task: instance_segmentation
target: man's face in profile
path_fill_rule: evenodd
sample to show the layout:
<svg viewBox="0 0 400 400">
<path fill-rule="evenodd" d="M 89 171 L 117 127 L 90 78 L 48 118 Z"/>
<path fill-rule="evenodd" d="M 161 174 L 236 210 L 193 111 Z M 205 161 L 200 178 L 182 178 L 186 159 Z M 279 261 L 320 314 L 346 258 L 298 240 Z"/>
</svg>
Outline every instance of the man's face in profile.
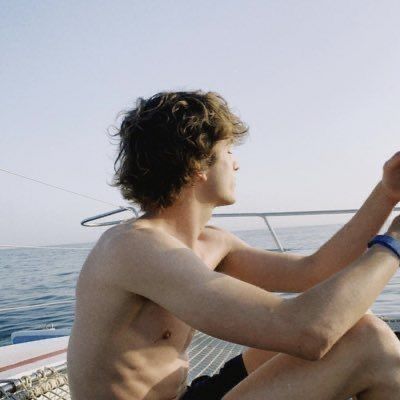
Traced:
<svg viewBox="0 0 400 400">
<path fill-rule="evenodd" d="M 230 139 L 217 142 L 217 143 L 214 147 L 214 151 L 216 158 L 215 163 L 205 171 L 208 180 L 204 183 L 205 194 L 209 199 L 210 202 L 214 202 L 215 206 L 220 206 L 234 204 L 236 200 L 235 195 L 235 187 L 236 173 L 239 168 L 239 166 L 233 154 L 233 144 Z"/>
</svg>

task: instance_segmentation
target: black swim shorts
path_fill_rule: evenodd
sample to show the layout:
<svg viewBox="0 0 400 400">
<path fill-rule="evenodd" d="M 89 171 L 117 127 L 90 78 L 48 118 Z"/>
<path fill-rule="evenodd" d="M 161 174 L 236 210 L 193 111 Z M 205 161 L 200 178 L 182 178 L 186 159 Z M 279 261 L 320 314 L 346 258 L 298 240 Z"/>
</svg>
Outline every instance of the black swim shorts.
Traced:
<svg viewBox="0 0 400 400">
<path fill-rule="evenodd" d="M 212 376 L 202 375 L 194 379 L 188 387 L 181 400 L 220 400 L 224 395 L 241 381 L 248 376 L 248 375 L 243 362 L 242 354 L 239 355 L 226 362 L 217 374 Z"/>
</svg>

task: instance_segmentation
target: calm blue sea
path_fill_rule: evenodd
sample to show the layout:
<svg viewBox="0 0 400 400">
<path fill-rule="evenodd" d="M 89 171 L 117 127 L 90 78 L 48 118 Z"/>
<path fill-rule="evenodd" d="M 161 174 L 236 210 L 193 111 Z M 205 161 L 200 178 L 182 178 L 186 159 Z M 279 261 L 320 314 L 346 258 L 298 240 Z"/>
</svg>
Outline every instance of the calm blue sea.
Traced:
<svg viewBox="0 0 400 400">
<path fill-rule="evenodd" d="M 64 248 L 69 246 L 68 250 L 59 248 L 27 249 L 0 249 L 0 346 L 10 344 L 10 336 L 12 332 L 23 329 L 42 328 L 48 324 L 52 324 L 58 328 L 71 327 L 74 317 L 74 289 L 78 275 L 83 263 L 94 243 L 84 243 L 58 246 Z M 276 231 L 286 249 L 293 253 L 309 254 L 321 245 L 339 229 L 340 225 L 313 226 L 282 228 L 277 228 Z M 375 313 L 380 314 L 391 312 L 399 312 L 400 298 L 399 294 L 400 282 L 400 274 L 396 274 L 388 284 L 376 301 L 372 308 Z M 251 245 L 263 248 L 272 249 L 276 247 L 268 232 L 264 230 L 235 231 L 235 233 Z M 64 304 L 42 306 L 25 310 L 3 310 L 9 308 L 61 301 L 71 301 Z"/>
</svg>

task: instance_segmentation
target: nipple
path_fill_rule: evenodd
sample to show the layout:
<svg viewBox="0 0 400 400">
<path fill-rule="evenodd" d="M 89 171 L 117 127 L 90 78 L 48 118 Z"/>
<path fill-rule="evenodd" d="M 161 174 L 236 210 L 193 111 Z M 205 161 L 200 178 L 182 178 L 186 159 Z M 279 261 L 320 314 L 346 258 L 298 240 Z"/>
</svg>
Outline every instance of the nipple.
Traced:
<svg viewBox="0 0 400 400">
<path fill-rule="evenodd" d="M 165 331 L 162 337 L 163 339 L 167 339 L 171 337 L 171 333 L 168 329 L 167 331 Z"/>
<path fill-rule="evenodd" d="M 155 340 L 154 343 L 155 343 L 159 341 L 164 339 L 165 340 L 170 338 L 172 334 L 170 330 L 166 330 L 166 332 L 165 330 L 161 337 Z"/>
</svg>

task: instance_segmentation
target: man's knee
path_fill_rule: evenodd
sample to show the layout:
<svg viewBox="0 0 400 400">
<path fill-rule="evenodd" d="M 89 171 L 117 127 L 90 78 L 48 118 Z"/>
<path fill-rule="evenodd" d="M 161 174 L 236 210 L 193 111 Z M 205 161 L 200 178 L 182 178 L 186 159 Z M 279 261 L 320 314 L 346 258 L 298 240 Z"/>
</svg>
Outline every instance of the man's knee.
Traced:
<svg viewBox="0 0 400 400">
<path fill-rule="evenodd" d="M 396 336 L 389 326 L 383 321 L 379 318 L 372 314 L 366 314 L 349 330 L 348 334 L 355 338 L 359 339 L 363 339 L 366 345 L 373 341 L 376 345 L 385 347 L 386 345 L 393 346 L 393 345 L 399 349 L 400 349 L 400 345 L 398 340 Z"/>
<path fill-rule="evenodd" d="M 379 349 L 383 348 L 388 345 L 392 346 L 394 345 L 400 348 L 399 343 L 394 333 L 388 325 L 383 321 L 379 318 L 372 314 L 366 314 L 345 334 L 349 336 L 353 339 L 360 340 L 360 343 L 366 346 L 371 346 L 371 342 L 375 344 L 375 348 L 379 347 Z"/>
<path fill-rule="evenodd" d="M 352 348 L 355 353 L 361 367 L 363 378 L 366 384 L 382 385 L 384 387 L 390 386 L 400 391 L 400 343 L 395 334 L 387 324 L 376 316 L 370 314 L 366 314 L 345 334 L 351 343 L 349 350 Z M 355 354 L 349 354 L 350 357 Z"/>
<path fill-rule="evenodd" d="M 395 334 L 385 322 L 373 315 L 367 314 L 362 317 L 354 327 L 349 330 L 348 335 L 361 346 L 363 362 L 365 366 L 369 366 L 374 374 L 380 375 L 394 372 L 397 376 L 400 372 L 400 343 Z"/>
</svg>

